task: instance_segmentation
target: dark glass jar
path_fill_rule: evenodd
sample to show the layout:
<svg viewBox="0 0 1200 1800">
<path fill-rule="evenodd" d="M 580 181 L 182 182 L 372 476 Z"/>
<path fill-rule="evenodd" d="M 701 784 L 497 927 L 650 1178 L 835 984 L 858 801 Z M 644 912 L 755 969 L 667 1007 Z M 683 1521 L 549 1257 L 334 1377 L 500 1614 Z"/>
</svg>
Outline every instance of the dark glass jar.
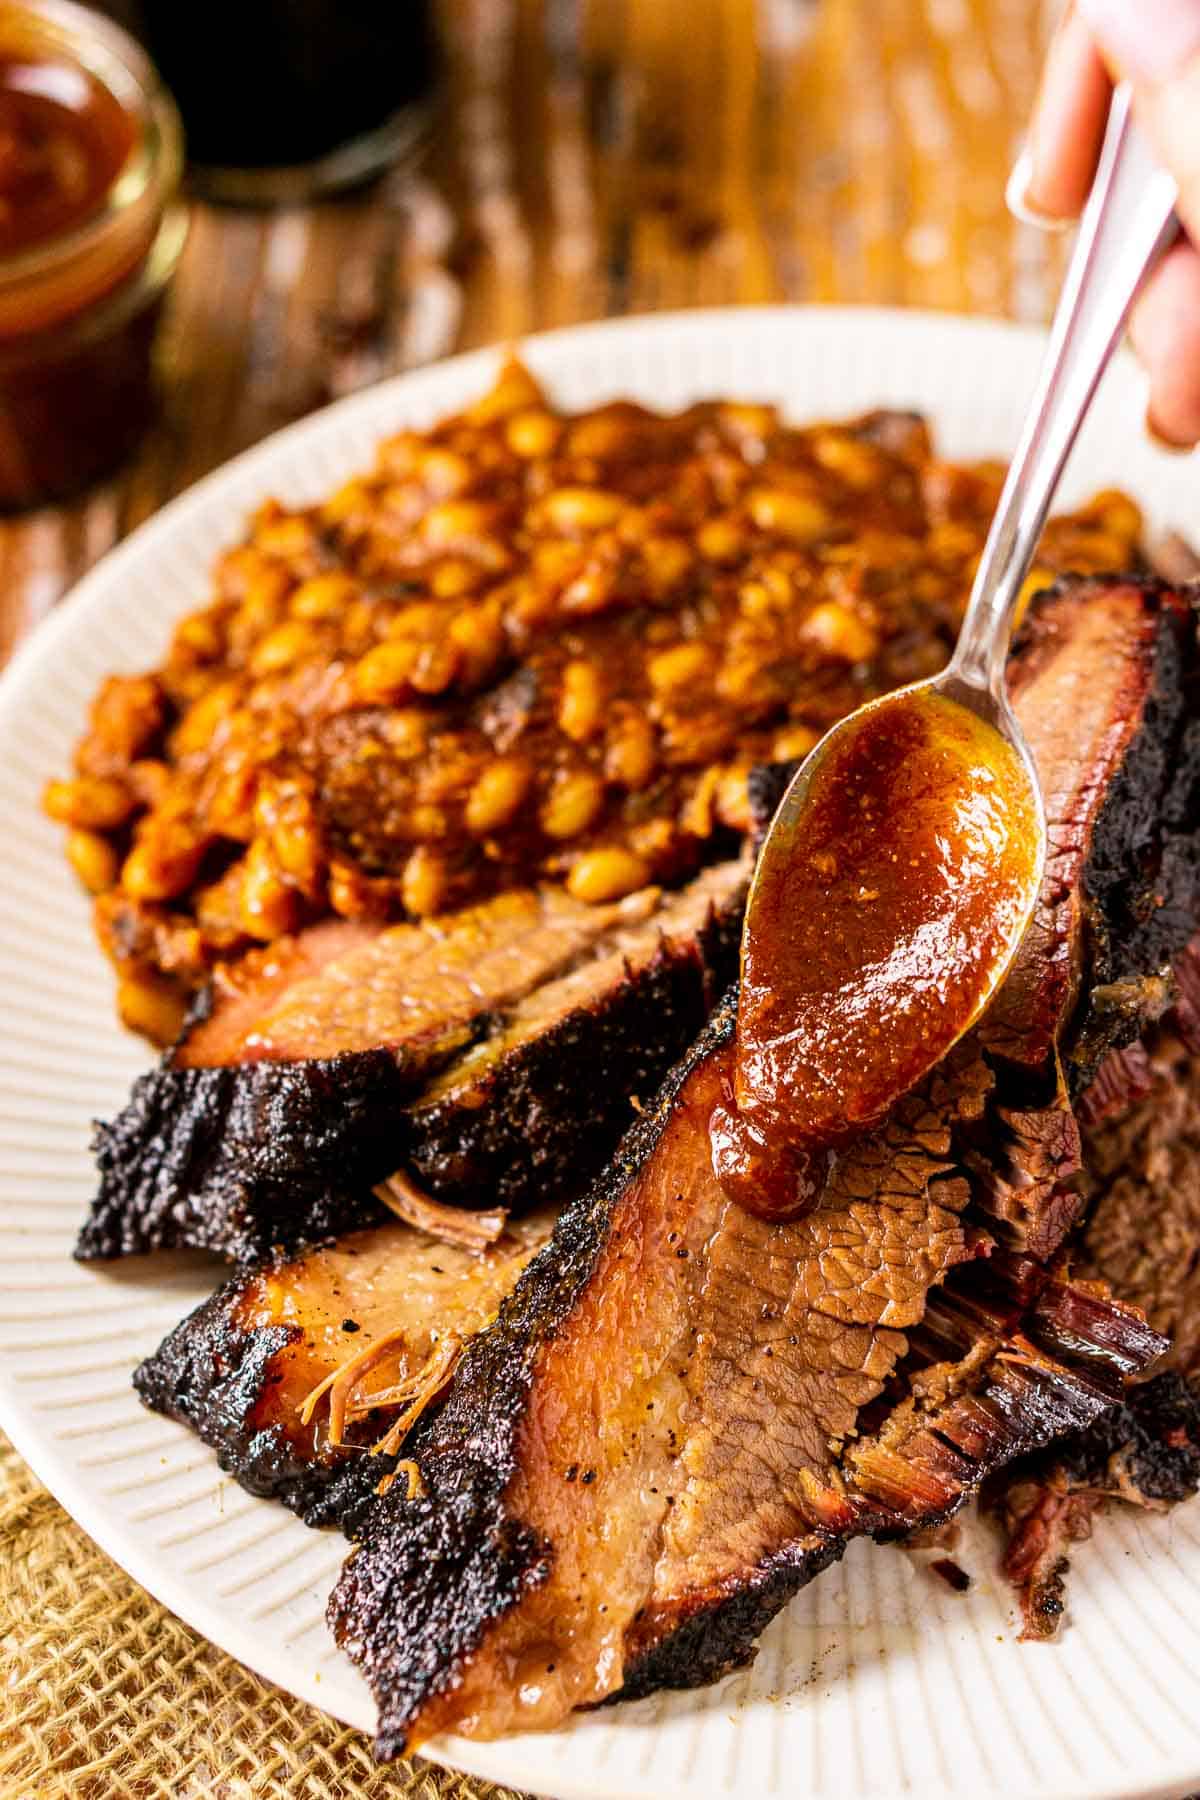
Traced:
<svg viewBox="0 0 1200 1800">
<path fill-rule="evenodd" d="M 392 163 L 419 138 L 435 76 L 432 0 L 164 0 L 140 0 L 137 15 L 143 36 L 179 106 L 184 122 L 192 180 L 200 192 L 213 199 L 252 203 L 294 201 L 363 180 Z"/>
<path fill-rule="evenodd" d="M 152 342 L 165 286 L 176 265 L 186 233 L 186 216 L 177 201 L 182 155 L 177 115 L 150 62 L 136 42 L 112 22 L 66 0 L 23 0 L 0 6 L 0 507 L 25 507 L 66 495 L 111 469 L 133 446 L 153 413 Z"/>
</svg>

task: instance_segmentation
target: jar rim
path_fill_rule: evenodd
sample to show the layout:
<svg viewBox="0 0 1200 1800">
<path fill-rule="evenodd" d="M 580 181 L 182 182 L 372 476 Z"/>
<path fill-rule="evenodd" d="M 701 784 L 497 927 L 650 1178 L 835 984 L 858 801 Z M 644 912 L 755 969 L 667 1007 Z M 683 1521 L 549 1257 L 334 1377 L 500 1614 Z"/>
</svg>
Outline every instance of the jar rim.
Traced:
<svg viewBox="0 0 1200 1800">
<path fill-rule="evenodd" d="M 148 202 L 164 206 L 180 184 L 183 165 L 183 133 L 178 111 L 153 62 L 138 42 L 116 22 L 72 0 L 18 0 L 16 5 L 2 9 L 32 27 L 30 41 L 78 65 L 105 87 L 140 126 L 139 139 L 113 179 L 97 210 L 72 228 L 8 256 L 0 256 L 0 284 L 7 286 L 31 277 L 44 278 L 69 263 Z"/>
</svg>

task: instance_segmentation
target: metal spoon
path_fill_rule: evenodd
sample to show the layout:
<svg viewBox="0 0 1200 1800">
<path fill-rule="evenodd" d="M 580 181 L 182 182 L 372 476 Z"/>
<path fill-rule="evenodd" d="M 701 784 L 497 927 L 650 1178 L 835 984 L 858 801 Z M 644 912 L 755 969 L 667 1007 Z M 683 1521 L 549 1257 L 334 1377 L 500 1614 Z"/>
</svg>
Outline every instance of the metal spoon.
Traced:
<svg viewBox="0 0 1200 1800">
<path fill-rule="evenodd" d="M 735 1083 L 736 1102 L 746 1121 L 795 1127 L 792 1143 L 812 1150 L 879 1117 L 973 1025 L 1006 973 L 1033 912 L 1044 872 L 1046 831 L 1039 777 L 1009 702 L 1004 670 L 1016 608 L 1062 471 L 1140 284 L 1177 231 L 1175 181 L 1158 166 L 1132 118 L 1125 86 L 1115 92 L 1099 166 L 1061 294 L 1040 379 L 988 536 L 953 658 L 941 675 L 870 703 L 833 728 L 809 755 L 776 813 L 758 859 L 744 926 Z M 961 827 L 958 853 L 949 841 Z"/>
</svg>

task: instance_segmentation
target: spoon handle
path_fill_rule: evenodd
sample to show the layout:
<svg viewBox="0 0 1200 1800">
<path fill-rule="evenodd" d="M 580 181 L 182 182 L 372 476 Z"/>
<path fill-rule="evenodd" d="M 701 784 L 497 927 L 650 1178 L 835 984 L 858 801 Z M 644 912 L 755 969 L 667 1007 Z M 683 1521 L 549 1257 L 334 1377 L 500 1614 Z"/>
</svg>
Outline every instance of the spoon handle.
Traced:
<svg viewBox="0 0 1200 1800">
<path fill-rule="evenodd" d="M 987 689 L 1005 707 L 1004 671 L 1015 607 L 1061 474 L 1141 282 L 1178 230 L 1174 209 L 1178 191 L 1172 175 L 1157 165 L 1150 148 L 1132 117 L 1127 83 L 1115 90 L 1097 172 L 1062 289 L 1039 383 L 989 531 L 950 671 L 966 683 Z"/>
</svg>

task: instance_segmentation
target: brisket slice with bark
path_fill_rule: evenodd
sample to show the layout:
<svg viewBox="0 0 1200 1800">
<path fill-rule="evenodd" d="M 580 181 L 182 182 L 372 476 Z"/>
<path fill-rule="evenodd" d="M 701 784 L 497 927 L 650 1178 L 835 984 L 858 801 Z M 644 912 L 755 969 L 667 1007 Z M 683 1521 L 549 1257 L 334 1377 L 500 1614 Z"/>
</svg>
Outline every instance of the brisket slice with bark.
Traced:
<svg viewBox="0 0 1200 1800">
<path fill-rule="evenodd" d="M 1083 1431 L 1072 1433 L 1046 1450 L 1018 1460 L 986 1496 L 986 1506 L 997 1514 L 1008 1539 L 1002 1567 L 1021 1598 L 1024 1639 L 1053 1638 L 1066 1608 L 1065 1585 L 1070 1547 L 1091 1537 L 1098 1515 L 1115 1501 L 1159 1512 L 1200 1492 L 1200 1384 L 1190 1382 L 1174 1370 L 1168 1369 L 1130 1387 L 1126 1401 Z"/>
<path fill-rule="evenodd" d="M 222 977 L 174 1050 L 136 1084 L 125 1111 L 95 1134 L 101 1186 L 78 1242 L 80 1258 L 103 1258 L 164 1247 L 197 1247 L 247 1262 L 386 1217 L 371 1188 L 405 1165 L 434 1196 L 453 1203 L 528 1207 L 575 1192 L 602 1163 L 628 1122 L 630 1093 L 649 1093 L 695 1035 L 733 969 L 747 869 L 731 861 L 710 868 L 677 893 L 649 889 L 610 906 L 587 906 L 558 889 L 511 893 L 448 918 L 386 929 L 325 925 L 252 956 Z"/>
<path fill-rule="evenodd" d="M 1007 1535 L 1004 1569 L 1020 1595 L 1026 1637 L 1053 1637 L 1064 1612 L 1068 1548 L 1089 1538 L 1098 1515 L 1115 1501 L 1161 1511 L 1200 1490 L 1200 1054 L 1200 944 L 1193 944 L 1174 965 L 1177 998 L 1162 1028 L 1107 1059 L 1080 1103 L 1090 1208 L 1073 1253 L 1079 1276 L 1110 1283 L 1170 1340 L 1155 1377 L 1130 1389 L 1125 1404 L 1087 1431 L 1013 1466 L 986 1496 Z"/>
<path fill-rule="evenodd" d="M 554 1215 L 543 1210 L 510 1223 L 499 1241 L 481 1250 L 439 1240 L 396 1220 L 288 1258 L 279 1255 L 257 1269 L 236 1275 L 176 1327 L 134 1374 L 134 1386 L 147 1405 L 188 1425 L 217 1450 L 220 1465 L 253 1494 L 277 1498 L 315 1526 L 338 1520 L 340 1488 L 360 1503 L 395 1462 L 368 1456 L 403 1408 L 386 1402 L 347 1428 L 343 1447 L 330 1443 L 327 1403 L 306 1420 L 301 1409 L 316 1388 L 353 1358 L 378 1353 L 360 1385 L 365 1395 L 415 1382 L 448 1340 L 465 1341 L 491 1319 L 523 1269 L 550 1234 Z"/>
<path fill-rule="evenodd" d="M 1135 1311 L 1070 1282 L 1048 1261 L 1069 1208 L 1045 1224 L 1062 1169 L 1029 1185 L 1044 1197 L 1024 1210 L 1013 1201 L 1026 1134 L 1011 1128 L 1017 1110 L 1060 1113 L 1099 1055 L 1135 1031 L 1145 1003 L 1138 987 L 1194 930 L 1195 810 L 1190 807 L 1189 694 L 1196 649 L 1189 608 L 1153 585 L 1088 583 L 1060 592 L 1038 617 L 1018 679 L 1017 708 L 1043 775 L 1054 847 L 1040 920 L 991 1016 L 885 1122 L 841 1155 L 820 1205 L 805 1219 L 771 1226 L 728 1202 L 712 1176 L 707 1121 L 731 1079 L 734 1006 L 726 1003 L 591 1190 L 568 1209 L 491 1326 L 472 1340 L 438 1415 L 421 1423 L 404 1453 L 419 1465 L 421 1493 L 396 1485 L 369 1505 L 329 1610 L 336 1637 L 369 1678 L 380 1705 L 379 1751 L 389 1757 L 445 1728 L 480 1736 L 557 1722 L 574 1706 L 683 1681 L 708 1680 L 746 1659 L 767 1619 L 857 1533 L 890 1534 L 949 1515 L 992 1468 L 1101 1414 L 1164 1344 Z M 898 1391 L 888 1385 L 923 1320 L 925 1341 L 946 1346 Z M 993 1131 L 1005 1184 L 979 1176 Z M 1042 1260 L 1020 1247 L 1036 1234 Z"/>
</svg>

